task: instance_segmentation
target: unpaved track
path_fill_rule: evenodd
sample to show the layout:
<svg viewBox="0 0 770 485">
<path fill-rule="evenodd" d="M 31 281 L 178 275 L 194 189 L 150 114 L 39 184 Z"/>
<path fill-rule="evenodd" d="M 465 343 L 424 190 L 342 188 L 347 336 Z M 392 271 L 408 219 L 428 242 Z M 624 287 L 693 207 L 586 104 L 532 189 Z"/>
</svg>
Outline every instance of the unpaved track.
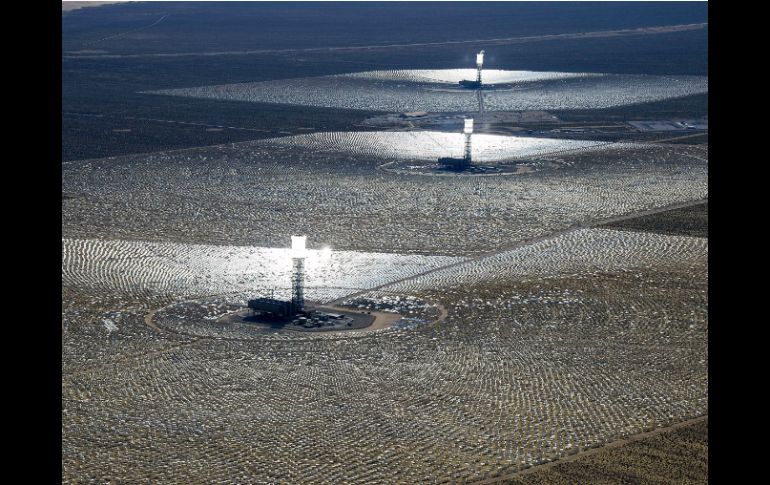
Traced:
<svg viewBox="0 0 770 485">
<path fill-rule="evenodd" d="M 703 29 L 708 27 L 708 23 L 696 23 L 694 24 L 685 24 L 604 31 L 556 34 L 517 37 L 417 43 L 356 46 L 305 48 L 293 49 L 272 49 L 210 52 L 162 53 L 132 54 L 90 54 L 78 55 L 74 52 L 66 52 L 62 57 L 68 59 L 100 59 L 122 58 L 185 57 L 208 56 L 272 54 L 359 51 L 382 49 L 395 49 L 417 47 L 472 44 L 499 45 L 517 44 L 555 40 L 582 39 L 593 39 L 597 38 L 642 35 L 649 35 L 669 33 Z"/>
<path fill-rule="evenodd" d="M 707 198 L 664 206 L 599 220 L 588 223 L 577 224 L 563 230 L 554 232 L 546 235 L 521 241 L 505 248 L 471 257 L 417 274 L 386 283 L 372 288 L 359 291 L 339 298 L 329 303 L 331 305 L 338 305 L 344 300 L 357 297 L 366 293 L 380 290 L 389 286 L 407 281 L 450 268 L 476 261 L 502 253 L 567 234 L 578 230 L 645 216 L 662 212 L 694 206 L 708 202 Z"/>
<path fill-rule="evenodd" d="M 474 482 L 471 485 L 481 485 L 494 483 L 543 470 L 561 464 L 571 462 L 583 457 L 599 453 L 607 449 L 620 447 L 630 443 L 644 439 L 679 428 L 691 425 L 708 419 L 708 415 L 704 415 L 698 417 L 676 423 L 672 425 L 633 435 L 612 442 L 600 447 L 590 449 L 540 465 L 533 466 L 519 472 Z"/>
<path fill-rule="evenodd" d="M 346 335 L 353 334 L 376 331 L 381 329 L 388 328 L 397 322 L 401 317 L 401 315 L 397 313 L 371 311 L 370 313 L 375 316 L 375 320 L 368 326 L 363 328 L 350 330 L 322 332 L 325 334 L 340 335 Z M 328 305 L 314 305 L 314 308 L 320 308 L 331 312 L 340 311 L 350 311 L 350 308 L 339 307 L 327 304 Z"/>
<path fill-rule="evenodd" d="M 707 130 L 703 132 L 681 136 L 666 138 L 658 140 L 650 141 L 647 143 L 663 143 L 697 137 L 708 136 L 708 132 Z"/>
<path fill-rule="evenodd" d="M 107 40 L 124 36 L 133 33 L 145 30 L 157 25 L 167 18 L 170 15 L 166 14 L 161 17 L 157 20 L 151 24 L 134 29 L 109 36 L 93 41 L 82 44 L 85 46 L 88 46 Z"/>
</svg>

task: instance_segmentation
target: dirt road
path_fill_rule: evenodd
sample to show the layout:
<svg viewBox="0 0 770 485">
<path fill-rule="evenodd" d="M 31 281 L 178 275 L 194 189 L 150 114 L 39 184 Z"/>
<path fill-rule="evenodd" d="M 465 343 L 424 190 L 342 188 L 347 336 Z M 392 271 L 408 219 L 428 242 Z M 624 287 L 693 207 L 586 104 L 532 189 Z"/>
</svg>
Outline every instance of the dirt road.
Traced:
<svg viewBox="0 0 770 485">
<path fill-rule="evenodd" d="M 708 419 L 708 415 L 704 415 L 668 426 L 659 428 L 654 430 L 633 435 L 612 442 L 600 447 L 593 448 L 550 462 L 540 465 L 533 466 L 522 471 L 476 482 L 472 482 L 472 485 L 485 485 L 499 482 L 520 476 L 540 471 L 560 464 L 572 462 L 584 457 L 599 453 L 605 450 L 619 447 L 663 433 L 679 428 L 691 425 Z"/>
<path fill-rule="evenodd" d="M 330 305 L 336 305 L 347 299 L 354 298 L 369 292 L 381 290 L 395 284 L 404 282 L 461 265 L 476 261 L 502 253 L 567 234 L 578 230 L 600 226 L 606 224 L 640 217 L 676 209 L 684 208 L 705 203 L 709 199 L 700 199 L 691 201 L 664 206 L 652 209 L 633 212 L 627 214 L 580 224 L 574 225 L 566 229 L 541 236 L 521 241 L 505 248 L 485 253 L 442 266 L 380 285 L 376 287 L 362 290 L 342 297 L 330 302 Z"/>
<path fill-rule="evenodd" d="M 643 35 L 651 35 L 696 30 L 707 28 L 708 23 L 697 23 L 693 24 L 684 24 L 615 30 L 516 37 L 416 43 L 402 44 L 388 44 L 361 46 L 318 47 L 314 48 L 244 50 L 238 51 L 188 52 L 132 54 L 80 54 L 70 51 L 64 53 L 63 58 L 78 59 L 148 58 L 244 55 L 330 52 L 361 51 L 451 45 L 481 44 L 488 45 L 505 45 L 558 40 L 581 39 Z"/>
</svg>

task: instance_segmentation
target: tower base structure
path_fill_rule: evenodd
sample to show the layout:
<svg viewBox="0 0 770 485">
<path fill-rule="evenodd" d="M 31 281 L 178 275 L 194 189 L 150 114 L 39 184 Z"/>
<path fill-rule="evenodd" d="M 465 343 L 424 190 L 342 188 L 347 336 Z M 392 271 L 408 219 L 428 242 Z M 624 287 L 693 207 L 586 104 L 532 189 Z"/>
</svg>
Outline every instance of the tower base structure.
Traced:
<svg viewBox="0 0 770 485">
<path fill-rule="evenodd" d="M 438 159 L 438 163 L 448 170 L 457 171 L 462 171 L 466 170 L 470 167 L 471 163 L 470 158 L 463 158 L 443 157 Z"/>
<path fill-rule="evenodd" d="M 463 80 L 459 81 L 459 83 L 460 87 L 468 89 L 481 89 L 482 85 L 482 84 L 479 78 L 478 80 L 474 81 L 468 80 Z"/>
<path fill-rule="evenodd" d="M 304 259 L 296 257 L 292 259 L 293 263 L 292 280 L 292 299 L 291 301 L 297 311 L 302 311 L 304 307 Z"/>
</svg>

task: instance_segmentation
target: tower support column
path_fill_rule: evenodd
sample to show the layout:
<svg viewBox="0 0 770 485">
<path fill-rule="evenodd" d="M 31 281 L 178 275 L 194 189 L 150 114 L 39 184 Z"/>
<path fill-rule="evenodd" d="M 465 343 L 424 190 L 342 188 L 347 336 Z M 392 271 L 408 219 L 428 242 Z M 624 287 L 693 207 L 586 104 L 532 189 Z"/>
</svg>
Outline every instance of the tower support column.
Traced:
<svg viewBox="0 0 770 485">
<path fill-rule="evenodd" d="M 304 258 L 294 257 L 296 258 L 292 258 L 293 265 L 292 278 L 292 301 L 297 311 L 302 311 L 304 308 Z"/>
<path fill-rule="evenodd" d="M 465 133 L 464 158 L 464 165 L 466 169 L 471 163 L 471 154 L 472 150 L 471 141 L 471 133 Z"/>
</svg>

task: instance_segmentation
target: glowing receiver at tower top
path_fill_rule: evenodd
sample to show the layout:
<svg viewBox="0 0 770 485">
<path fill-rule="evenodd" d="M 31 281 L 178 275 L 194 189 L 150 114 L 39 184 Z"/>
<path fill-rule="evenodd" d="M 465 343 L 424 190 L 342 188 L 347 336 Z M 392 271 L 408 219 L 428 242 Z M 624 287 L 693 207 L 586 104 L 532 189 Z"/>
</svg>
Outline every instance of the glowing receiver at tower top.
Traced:
<svg viewBox="0 0 770 485">
<path fill-rule="evenodd" d="M 481 68 L 483 64 L 484 53 L 484 49 L 477 54 L 476 59 L 477 68 Z"/>
<path fill-rule="evenodd" d="M 306 236 L 291 236 L 291 241 L 292 245 L 291 249 L 292 257 L 297 258 L 304 258 L 306 255 Z"/>
<path fill-rule="evenodd" d="M 465 119 L 464 120 L 464 132 L 465 134 L 469 134 L 473 133 L 473 128 L 474 122 L 473 118 L 467 118 Z"/>
</svg>

